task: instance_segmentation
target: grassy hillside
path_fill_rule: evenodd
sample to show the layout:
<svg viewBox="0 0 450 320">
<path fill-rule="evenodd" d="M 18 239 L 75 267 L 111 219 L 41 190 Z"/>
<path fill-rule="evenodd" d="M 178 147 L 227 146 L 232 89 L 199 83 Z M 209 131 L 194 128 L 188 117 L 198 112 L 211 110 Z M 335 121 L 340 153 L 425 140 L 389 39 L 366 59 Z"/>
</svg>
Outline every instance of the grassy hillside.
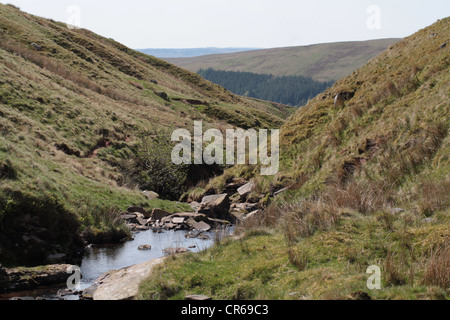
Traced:
<svg viewBox="0 0 450 320">
<path fill-rule="evenodd" d="M 201 69 L 212 68 L 216 70 L 249 72 L 263 74 L 272 74 L 276 76 L 284 76 L 293 75 L 310 77 L 317 81 L 335 81 L 349 75 L 355 70 L 361 67 L 368 61 L 399 40 L 400 39 L 384 39 L 359 42 L 346 42 L 322 44 L 306 46 L 266 49 L 228 54 L 210 55 L 201 57 L 168 59 L 166 60 L 179 66 L 195 72 Z"/>
<path fill-rule="evenodd" d="M 0 5 L 0 254 L 0 263 L 17 264 L 42 263 L 45 254 L 69 251 L 79 245 L 76 234 L 88 228 L 91 233 L 108 233 L 109 238 L 119 237 L 124 232 L 115 220 L 116 214 L 131 205 L 141 205 L 149 209 L 157 207 L 174 212 L 190 210 L 187 206 L 163 200 L 147 201 L 134 182 L 127 179 L 119 164 L 132 157 L 141 131 L 186 127 L 193 129 L 193 120 L 203 120 L 206 126 L 224 129 L 236 125 L 243 127 L 279 127 L 291 112 L 289 107 L 239 97 L 191 72 L 176 67 L 166 62 L 132 50 L 110 39 L 106 39 L 87 30 L 69 30 L 65 24 L 33 16 L 8 5 Z"/>
<path fill-rule="evenodd" d="M 271 179 L 253 176 L 258 193 L 266 193 L 263 216 L 244 222 L 238 229 L 238 239 L 228 240 L 201 254 L 174 258 L 161 267 L 141 288 L 141 299 L 178 299 L 190 294 L 205 294 L 217 299 L 448 299 L 450 291 L 450 203 L 448 195 L 450 188 L 450 71 L 450 18 L 446 18 L 397 43 L 348 77 L 341 80 L 297 111 L 282 128 L 281 171 Z M 381 268 L 381 290 L 369 289 L 367 268 L 373 265 Z M 225 173 L 229 176 L 239 174 L 250 178 L 257 171 L 250 167 L 240 167 Z M 289 187 L 287 191 L 268 201 L 269 191 Z M 221 177 L 211 184 L 219 186 Z M 334 103 L 338 93 L 343 98 Z"/>
</svg>

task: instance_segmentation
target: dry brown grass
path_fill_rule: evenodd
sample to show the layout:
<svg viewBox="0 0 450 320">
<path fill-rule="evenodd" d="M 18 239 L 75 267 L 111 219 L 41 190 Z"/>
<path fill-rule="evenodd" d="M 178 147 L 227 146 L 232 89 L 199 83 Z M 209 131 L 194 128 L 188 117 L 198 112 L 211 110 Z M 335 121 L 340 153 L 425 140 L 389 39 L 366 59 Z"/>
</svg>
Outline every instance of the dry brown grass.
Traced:
<svg viewBox="0 0 450 320">
<path fill-rule="evenodd" d="M 430 257 L 425 267 L 425 272 L 423 276 L 423 280 L 424 284 L 438 286 L 445 289 L 450 290 L 450 246 L 447 242 L 445 245 L 432 252 Z"/>
<path fill-rule="evenodd" d="M 385 262 L 384 270 L 387 283 L 392 286 L 396 286 L 403 285 L 407 283 L 407 278 L 404 272 L 404 261 L 397 255 L 391 252 L 388 252 Z"/>
<path fill-rule="evenodd" d="M 380 209 L 388 207 L 391 195 L 390 194 L 391 191 L 388 186 L 382 182 L 375 182 L 367 183 L 353 180 L 344 185 L 336 183 L 329 185 L 323 195 L 325 201 L 334 207 L 339 208 L 347 208 L 354 209 L 364 214 L 373 212 Z"/>
</svg>

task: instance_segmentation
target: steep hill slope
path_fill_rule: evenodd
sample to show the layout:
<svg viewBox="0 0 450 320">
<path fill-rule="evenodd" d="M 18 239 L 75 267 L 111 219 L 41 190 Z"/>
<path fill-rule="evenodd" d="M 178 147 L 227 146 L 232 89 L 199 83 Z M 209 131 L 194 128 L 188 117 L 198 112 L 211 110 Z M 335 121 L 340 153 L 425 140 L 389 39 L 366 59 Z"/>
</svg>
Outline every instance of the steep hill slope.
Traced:
<svg viewBox="0 0 450 320">
<path fill-rule="evenodd" d="M 335 81 L 349 75 L 355 70 L 361 67 L 368 61 L 399 40 L 400 39 L 384 39 L 358 42 L 345 42 L 313 45 L 307 46 L 267 49 L 227 54 L 212 55 L 190 58 L 166 59 L 170 62 L 187 69 L 196 72 L 202 69 L 212 68 L 216 70 L 233 71 L 240 71 L 279 76 L 296 75 L 310 77 L 318 81 Z"/>
<path fill-rule="evenodd" d="M 108 232 L 122 234 L 111 211 L 124 210 L 131 205 L 141 205 L 147 208 L 159 207 L 172 211 L 190 209 L 179 204 L 161 200 L 148 201 L 121 170 L 119 164 L 132 156 L 140 131 L 164 128 L 193 128 L 193 120 L 203 120 L 205 125 L 223 129 L 235 125 L 243 127 L 279 127 L 290 113 L 290 109 L 281 105 L 241 98 L 191 72 L 176 67 L 166 62 L 129 49 L 113 40 L 104 38 L 87 30 L 69 30 L 65 24 L 33 16 L 8 5 L 0 5 L 0 258 L 0 263 L 17 264 L 43 263 L 47 254 L 72 252 L 78 245 L 77 232 L 88 228 L 94 234 Z"/>
<path fill-rule="evenodd" d="M 259 204 L 265 210 L 242 223 L 238 240 L 229 240 L 198 256 L 189 256 L 170 261 L 141 286 L 141 298 L 160 297 L 175 300 L 189 294 L 205 294 L 217 299 L 448 299 L 450 284 L 450 201 L 448 195 L 450 188 L 450 50 L 450 18 L 446 18 L 395 44 L 351 75 L 341 80 L 297 111 L 282 128 L 281 170 L 276 176 L 268 178 L 254 177 L 256 188 L 247 200 L 262 199 Z M 250 167 L 240 167 L 226 172 L 226 176 L 241 174 L 247 178 L 257 171 Z M 274 192 L 284 187 L 288 189 L 274 197 Z"/>
</svg>

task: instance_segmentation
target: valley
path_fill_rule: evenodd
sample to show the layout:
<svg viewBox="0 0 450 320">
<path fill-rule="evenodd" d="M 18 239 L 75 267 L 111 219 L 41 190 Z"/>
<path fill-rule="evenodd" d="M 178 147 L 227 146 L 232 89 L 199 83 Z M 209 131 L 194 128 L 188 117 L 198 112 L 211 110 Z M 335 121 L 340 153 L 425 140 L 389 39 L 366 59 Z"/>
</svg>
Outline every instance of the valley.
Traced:
<svg viewBox="0 0 450 320">
<path fill-rule="evenodd" d="M 68 28 L 67 24 L 29 14 L 12 5 L 0 5 L 0 291 L 6 299 L 28 295 L 30 291 L 51 285 L 49 298 L 164 300 L 208 299 L 219 300 L 448 300 L 450 282 L 450 204 L 448 196 L 450 185 L 450 72 L 450 18 L 445 18 L 403 39 L 329 43 L 303 47 L 281 48 L 187 58 L 163 60 L 135 50 L 86 29 Z M 292 91 L 316 87 L 293 102 L 272 102 L 253 97 L 247 92 L 234 93 L 196 73 L 200 68 L 245 74 L 253 79 L 291 77 L 295 83 L 308 79 Z M 81 290 L 64 289 L 64 269 L 70 265 L 81 265 L 87 278 Z M 378 286 L 373 286 L 370 270 L 379 270 Z M 230 73 L 230 84 L 237 85 L 240 80 Z M 264 175 L 268 165 L 277 169 Z"/>
</svg>

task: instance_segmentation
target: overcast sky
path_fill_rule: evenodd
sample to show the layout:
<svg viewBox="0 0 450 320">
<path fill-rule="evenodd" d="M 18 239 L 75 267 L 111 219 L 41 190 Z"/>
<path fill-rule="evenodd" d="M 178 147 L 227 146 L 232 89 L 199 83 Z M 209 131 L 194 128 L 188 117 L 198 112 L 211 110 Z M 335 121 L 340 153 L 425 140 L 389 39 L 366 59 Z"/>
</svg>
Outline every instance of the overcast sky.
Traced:
<svg viewBox="0 0 450 320">
<path fill-rule="evenodd" d="M 328 42 L 364 40 L 384 38 L 405 37 L 433 23 L 437 20 L 450 15 L 450 0 L 444 0 L 279 0 L 129 0 L 125 1 L 109 0 L 0 0 L 2 4 L 11 3 L 32 14 L 64 22 L 70 22 L 116 40 L 132 48 L 186 48 L 209 47 L 254 47 L 265 48 L 304 45 Z"/>
</svg>

